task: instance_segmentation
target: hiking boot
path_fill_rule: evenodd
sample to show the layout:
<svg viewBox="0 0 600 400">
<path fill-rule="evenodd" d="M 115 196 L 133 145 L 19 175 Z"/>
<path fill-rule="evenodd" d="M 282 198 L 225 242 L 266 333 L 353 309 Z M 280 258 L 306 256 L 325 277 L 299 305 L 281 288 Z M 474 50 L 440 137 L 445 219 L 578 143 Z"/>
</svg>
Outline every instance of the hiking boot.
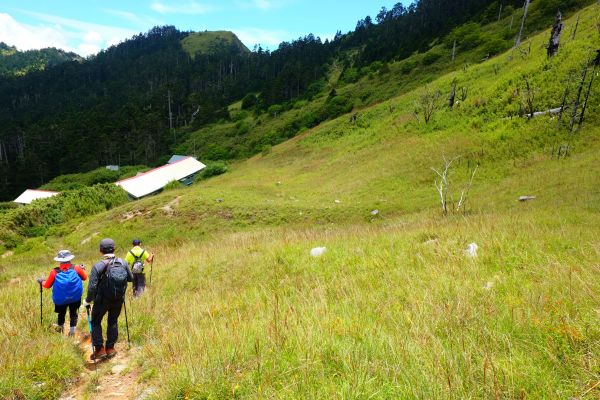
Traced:
<svg viewBox="0 0 600 400">
<path fill-rule="evenodd" d="M 53 330 L 58 333 L 62 334 L 64 330 L 64 329 L 63 325 L 53 324 L 52 327 Z"/>
<path fill-rule="evenodd" d="M 107 354 L 103 346 L 99 347 L 96 347 L 95 350 L 90 357 L 90 358 L 92 361 L 96 361 L 104 359 L 107 357 Z"/>
<path fill-rule="evenodd" d="M 106 354 L 107 358 L 111 358 L 115 356 L 117 353 L 117 352 L 113 346 L 109 347 L 106 347 Z"/>
<path fill-rule="evenodd" d="M 70 327 L 70 329 L 68 335 L 69 336 L 71 337 L 75 335 L 75 327 Z"/>
</svg>

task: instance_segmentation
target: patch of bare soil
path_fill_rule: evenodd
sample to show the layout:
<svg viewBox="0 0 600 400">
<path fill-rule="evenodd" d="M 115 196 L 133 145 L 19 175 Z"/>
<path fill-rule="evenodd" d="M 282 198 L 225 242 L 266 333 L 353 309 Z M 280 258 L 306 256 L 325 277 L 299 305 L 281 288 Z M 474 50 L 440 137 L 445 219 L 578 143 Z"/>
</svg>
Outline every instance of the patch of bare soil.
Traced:
<svg viewBox="0 0 600 400">
<path fill-rule="evenodd" d="M 73 340 L 82 352 L 85 360 L 80 377 L 72 382 L 60 399 L 65 400 L 75 400 L 79 399 L 94 400 L 105 400 L 128 399 L 142 400 L 148 397 L 152 393 L 151 389 L 144 387 L 139 381 L 140 371 L 133 361 L 136 355 L 140 350 L 136 348 L 128 349 L 127 343 L 123 341 L 121 335 L 121 342 L 116 345 L 117 354 L 113 358 L 95 363 L 89 360 L 92 350 L 90 333 L 85 332 L 77 332 Z M 88 319 L 84 311 L 82 312 L 79 318 Z"/>
</svg>

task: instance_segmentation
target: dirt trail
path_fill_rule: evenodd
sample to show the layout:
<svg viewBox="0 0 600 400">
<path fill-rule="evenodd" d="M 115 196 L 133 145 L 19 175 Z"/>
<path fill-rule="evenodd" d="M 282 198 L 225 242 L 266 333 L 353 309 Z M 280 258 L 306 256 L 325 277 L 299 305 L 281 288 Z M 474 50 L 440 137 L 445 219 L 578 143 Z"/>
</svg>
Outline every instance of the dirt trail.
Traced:
<svg viewBox="0 0 600 400">
<path fill-rule="evenodd" d="M 74 342 L 82 351 L 85 361 L 79 377 L 73 381 L 59 400 L 76 400 L 81 399 L 92 400 L 109 399 L 107 400 L 126 399 L 143 400 L 149 398 L 152 390 L 139 383 L 140 372 L 134 361 L 135 356 L 141 349 L 133 347 L 129 350 L 126 340 L 122 339 L 125 332 L 120 332 L 120 339 L 115 347 L 118 353 L 114 358 L 94 364 L 88 360 L 92 352 L 91 338 L 88 332 L 77 331 Z M 79 318 L 87 322 L 87 316 L 84 309 Z"/>
</svg>

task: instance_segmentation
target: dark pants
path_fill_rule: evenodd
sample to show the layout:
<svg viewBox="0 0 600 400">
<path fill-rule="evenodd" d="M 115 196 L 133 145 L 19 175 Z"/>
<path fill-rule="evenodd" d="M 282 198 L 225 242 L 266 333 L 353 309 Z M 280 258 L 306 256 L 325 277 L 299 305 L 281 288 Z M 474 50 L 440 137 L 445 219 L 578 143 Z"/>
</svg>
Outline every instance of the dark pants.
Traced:
<svg viewBox="0 0 600 400">
<path fill-rule="evenodd" d="M 105 303 L 103 302 L 93 304 L 91 316 L 92 332 L 92 342 L 94 347 L 102 347 L 104 343 L 101 323 L 104 316 L 108 313 L 107 322 L 107 334 L 106 347 L 113 347 L 118 338 L 118 320 L 123 304 L 123 300 Z"/>
<path fill-rule="evenodd" d="M 57 324 L 60 326 L 64 326 L 65 320 L 67 309 L 69 310 L 70 322 L 70 327 L 76 327 L 78 320 L 78 310 L 82 302 L 78 301 L 73 303 L 61 305 L 55 305 L 55 311 L 58 315 L 58 319 Z"/>
<path fill-rule="evenodd" d="M 145 274 L 143 273 L 134 273 L 133 276 L 132 286 L 133 288 L 133 295 L 136 297 L 140 296 L 144 291 L 145 289 L 146 283 Z"/>
</svg>

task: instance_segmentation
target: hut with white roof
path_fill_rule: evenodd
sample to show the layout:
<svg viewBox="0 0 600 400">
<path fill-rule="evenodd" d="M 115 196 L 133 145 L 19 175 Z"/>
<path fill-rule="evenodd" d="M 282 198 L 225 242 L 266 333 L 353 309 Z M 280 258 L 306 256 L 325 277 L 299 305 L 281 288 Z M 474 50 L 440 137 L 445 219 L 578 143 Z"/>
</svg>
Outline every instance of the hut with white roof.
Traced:
<svg viewBox="0 0 600 400">
<path fill-rule="evenodd" d="M 35 189 L 27 189 L 16 199 L 13 201 L 16 203 L 26 205 L 24 204 L 29 204 L 33 201 L 39 199 L 47 198 L 55 196 L 59 194 L 59 192 L 50 191 Z"/>
<path fill-rule="evenodd" d="M 170 163 L 126 179 L 116 182 L 116 185 L 121 186 L 132 198 L 137 199 L 159 192 L 169 183 L 175 181 L 179 181 L 187 185 L 191 184 L 194 180 L 195 176 L 206 166 L 193 157 L 189 156 L 179 158 Z"/>
</svg>

